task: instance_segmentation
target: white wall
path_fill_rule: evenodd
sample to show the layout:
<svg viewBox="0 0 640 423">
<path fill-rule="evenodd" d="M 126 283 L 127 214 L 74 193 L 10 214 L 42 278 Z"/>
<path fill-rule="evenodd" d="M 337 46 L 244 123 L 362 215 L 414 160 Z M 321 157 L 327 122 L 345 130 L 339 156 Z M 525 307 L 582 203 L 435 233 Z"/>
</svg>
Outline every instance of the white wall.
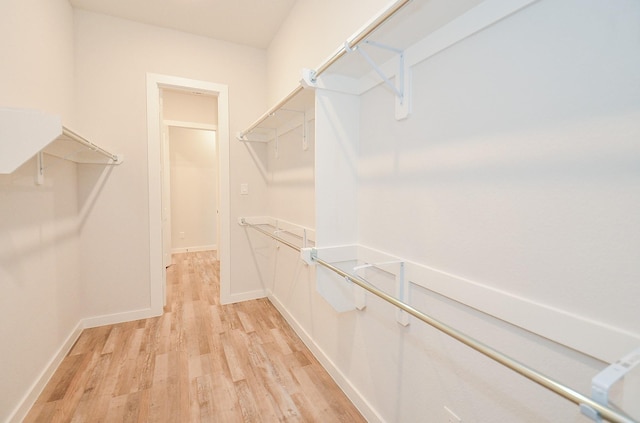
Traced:
<svg viewBox="0 0 640 423">
<path fill-rule="evenodd" d="M 544 306 L 564 310 L 568 314 L 639 338 L 640 316 L 637 312 L 640 242 L 638 203 L 640 148 L 640 80 L 639 9 L 637 1 L 541 1 L 452 46 L 413 68 L 413 115 L 403 122 L 394 120 L 394 98 L 382 85 L 361 96 L 357 113 L 348 113 L 346 100 L 327 93 L 328 103 L 318 102 L 318 120 L 324 112 L 325 122 L 316 121 L 316 174 L 324 177 L 316 182 L 316 221 L 326 225 L 351 215 L 357 242 L 451 273 L 489 288 L 484 295 L 491 302 L 493 288 Z M 371 421 L 446 421 L 445 405 L 467 422 L 586 422 L 577 407 L 416 320 L 407 329 L 396 323 L 394 308 L 368 295 L 366 310 L 338 314 L 315 292 L 315 270 L 302 264 L 295 252 L 281 247 L 273 257 L 273 299 Z M 591 379 L 606 363 L 497 319 L 424 288 L 413 286 L 409 300 L 415 307 L 588 395 Z M 366 271 L 366 277 L 389 292 L 394 292 L 393 279 L 386 272 Z M 357 191 L 352 202 L 335 202 L 352 187 L 342 175 L 355 172 Z M 328 229 L 317 224 L 317 243 L 342 241 Z M 326 149 L 326 134 L 347 134 L 333 152 Z M 342 151 L 356 152 L 345 165 L 330 159 Z M 361 124 L 355 131 L 343 129 L 355 119 Z M 563 321 L 547 321 L 547 326 L 563 325 Z"/>
<path fill-rule="evenodd" d="M 131 22 L 82 11 L 76 11 L 76 87 L 78 95 L 79 118 L 85 132 L 126 156 L 126 162 L 112 172 L 107 183 L 102 186 L 93 211 L 85 222 L 82 239 L 82 276 L 88 283 L 84 312 L 93 315 L 107 315 L 135 310 L 143 310 L 149 308 L 149 259 L 146 102 L 146 73 L 150 72 L 214 82 L 228 85 L 230 94 L 231 134 L 236 133 L 265 109 L 265 51 Z M 255 215 L 260 204 L 266 201 L 259 188 L 266 182 L 253 165 L 245 147 L 231 139 L 231 221 L 236 221 L 238 215 Z M 231 254 L 232 294 L 260 291 L 261 287 L 253 270 L 244 265 L 243 260 L 249 253 L 242 229 L 231 225 Z M 240 199 L 238 189 L 241 180 L 249 182 L 254 189 L 251 195 Z M 104 267 L 110 272 L 94 272 Z"/>
<path fill-rule="evenodd" d="M 351 36 L 367 23 L 373 16 L 394 2 L 387 0 L 328 0 L 324 1 L 312 0 L 298 0 L 270 44 L 268 50 L 267 73 L 268 99 L 269 107 L 291 92 L 298 84 L 301 78 L 302 68 L 315 68 L 327 59 Z"/>
<path fill-rule="evenodd" d="M 16 411 L 18 415 L 27 410 L 17 410 L 32 386 L 49 367 L 50 361 L 73 333 L 80 318 L 80 296 L 83 288 L 79 276 L 78 254 L 79 240 L 78 229 L 79 215 L 75 165 L 46 155 L 46 167 L 44 185 L 35 186 L 35 160 L 30 160 L 10 175 L 0 175 L 0 313 L 0 421 L 6 421 Z M 4 107 L 38 109 L 61 115 L 65 124 L 73 126 L 73 78 L 74 74 L 72 9 L 66 0 L 8 0 L 2 2 L 0 17 L 0 105 Z"/>
<path fill-rule="evenodd" d="M 414 115 L 405 121 L 397 122 L 389 111 L 389 97 L 381 86 L 362 97 L 362 142 L 360 152 L 359 237 L 364 244 L 396 252 L 400 256 L 432 266 L 564 310 L 637 333 L 640 321 L 633 302 L 640 294 L 634 257 L 640 252 L 640 219 L 629 211 L 638 207 L 640 135 L 640 56 L 638 52 L 640 5 L 636 2 L 616 1 L 616 8 L 600 0 L 583 1 L 540 2 L 413 67 Z M 426 236 L 408 238 L 418 230 Z"/>
<path fill-rule="evenodd" d="M 213 96 L 193 94 L 194 93 L 165 89 L 162 91 L 163 105 L 163 119 L 167 120 L 197 123 L 211 125 L 217 125 L 218 112 L 218 103 L 217 98 Z"/>
<path fill-rule="evenodd" d="M 169 127 L 169 134 L 170 153 L 171 231 L 172 251 L 185 251 L 217 249 L 217 208 L 216 193 L 218 186 L 217 176 L 216 133 L 212 131 L 177 127 Z"/>
<path fill-rule="evenodd" d="M 314 165 L 315 139 L 314 121 L 312 119 L 308 124 L 307 131 L 308 149 L 304 150 L 302 144 L 302 127 L 300 126 L 280 137 L 278 141 L 278 153 L 276 158 L 275 142 L 268 143 L 268 154 L 267 169 L 269 177 L 268 194 L 268 202 L 266 206 L 266 215 L 279 218 L 300 225 L 311 228 L 315 227 Z M 313 116 L 313 110 L 308 115 Z"/>
<path fill-rule="evenodd" d="M 383 86 L 362 95 L 358 201 L 357 205 L 359 242 L 497 290 L 640 338 L 640 321 L 636 299 L 640 297 L 638 258 L 640 251 L 640 218 L 631 211 L 640 207 L 638 165 L 640 158 L 640 54 L 639 34 L 640 8 L 637 2 L 575 1 L 541 1 L 413 67 L 413 115 L 406 121 L 394 121 L 392 98 Z M 423 403 L 383 401 L 376 403 L 388 420 L 397 413 L 409 422 L 425 411 L 449 406 L 465 421 L 587 421 L 571 403 L 550 397 L 541 389 L 478 357 L 445 339 L 436 347 L 430 340 L 430 331 L 412 326 L 404 342 L 398 342 L 399 329 L 386 332 L 393 345 L 406 348 L 399 359 L 417 363 L 420 348 L 424 361 L 437 362 L 444 357 L 458 358 L 447 364 L 457 376 L 447 375 L 448 370 L 418 365 L 394 383 L 387 374 L 387 389 L 409 392 L 420 383 L 425 394 Z M 484 324 L 474 320 L 482 318 L 417 287 L 411 291 L 412 303 L 549 375 L 589 393 L 589 381 L 604 365 L 589 356 L 607 343 L 582 332 L 584 356 L 488 318 Z M 363 373 L 360 377 L 369 398 L 382 395 Z M 638 345 L 631 344 L 626 352 L 618 350 L 608 357 L 612 362 Z M 547 405 L 545 412 L 530 407 L 531 402 Z M 546 326 L 564 325 L 564 321 L 547 319 Z M 491 301 L 489 289 L 483 294 Z"/>
<path fill-rule="evenodd" d="M 0 45 L 0 53 L 2 60 L 0 87 L 0 105 L 18 108 L 34 108 L 61 115 L 65 124 L 73 126 L 73 79 L 74 75 L 73 60 L 73 17 L 71 7 L 66 0 L 45 1 L 41 0 L 5 0 L 2 4 L 2 12 L 0 16 L 0 27 L 2 31 L 2 41 Z"/>
</svg>

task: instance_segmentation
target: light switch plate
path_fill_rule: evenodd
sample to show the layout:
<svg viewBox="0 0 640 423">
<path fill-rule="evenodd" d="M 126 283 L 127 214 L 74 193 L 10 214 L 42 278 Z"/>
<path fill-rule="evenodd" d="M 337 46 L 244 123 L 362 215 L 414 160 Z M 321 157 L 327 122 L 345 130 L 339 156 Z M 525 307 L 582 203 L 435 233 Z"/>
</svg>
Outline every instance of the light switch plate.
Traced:
<svg viewBox="0 0 640 423">
<path fill-rule="evenodd" d="M 248 184 L 246 183 L 241 183 L 240 186 L 240 194 L 243 195 L 248 195 Z"/>
</svg>

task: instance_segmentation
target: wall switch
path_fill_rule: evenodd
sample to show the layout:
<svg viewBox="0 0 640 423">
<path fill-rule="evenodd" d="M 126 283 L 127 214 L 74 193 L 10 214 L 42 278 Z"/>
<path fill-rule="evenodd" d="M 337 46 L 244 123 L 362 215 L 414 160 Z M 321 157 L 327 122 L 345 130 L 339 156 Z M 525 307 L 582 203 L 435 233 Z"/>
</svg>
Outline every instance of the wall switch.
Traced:
<svg viewBox="0 0 640 423">
<path fill-rule="evenodd" d="M 179 231 L 179 235 L 180 239 L 184 239 L 185 237 L 185 232 L 181 231 L 180 233 Z"/>
<path fill-rule="evenodd" d="M 444 406 L 445 414 L 446 417 L 445 422 L 448 423 L 460 423 L 463 421 L 452 411 L 451 411 L 448 407 Z"/>
<path fill-rule="evenodd" d="M 241 183 L 240 186 L 240 194 L 243 195 L 248 195 L 248 183 Z"/>
</svg>

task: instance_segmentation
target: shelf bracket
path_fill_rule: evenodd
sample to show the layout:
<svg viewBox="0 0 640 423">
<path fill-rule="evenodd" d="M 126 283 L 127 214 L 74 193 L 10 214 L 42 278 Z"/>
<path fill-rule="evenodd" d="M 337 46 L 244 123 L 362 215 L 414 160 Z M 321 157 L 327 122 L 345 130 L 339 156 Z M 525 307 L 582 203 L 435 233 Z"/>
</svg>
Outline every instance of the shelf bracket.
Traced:
<svg viewBox="0 0 640 423">
<path fill-rule="evenodd" d="M 403 50 L 392 47 L 373 41 L 364 41 L 363 44 L 369 45 L 396 53 L 398 56 L 399 65 L 397 74 L 395 79 L 395 83 L 385 74 L 383 70 L 360 45 L 353 48 L 349 46 L 349 42 L 345 43 L 345 50 L 348 52 L 358 52 L 364 58 L 383 81 L 394 93 L 396 97 L 396 109 L 395 116 L 397 120 L 407 119 L 411 111 L 410 103 L 410 69 L 406 63 Z"/>
<path fill-rule="evenodd" d="M 308 149 L 308 141 L 307 126 L 306 113 L 305 111 L 289 109 L 284 109 L 283 107 L 282 111 L 293 113 L 297 113 L 302 115 L 302 147 L 303 151 L 307 151 Z"/>
<path fill-rule="evenodd" d="M 274 140 L 275 154 L 275 158 L 278 159 L 279 157 L 279 138 L 278 129 L 276 128 L 274 128 Z"/>
<path fill-rule="evenodd" d="M 35 181 L 37 185 L 43 185 L 44 181 L 44 163 L 43 152 L 41 151 L 37 153 L 36 158 L 36 179 Z"/>
<path fill-rule="evenodd" d="M 410 302 L 409 293 L 410 291 L 409 286 L 409 282 L 405 276 L 405 263 L 401 261 L 399 264 L 400 268 L 398 273 L 396 275 L 396 298 L 403 302 L 407 304 Z M 401 325 L 407 327 L 410 323 L 409 314 L 398 307 L 396 310 L 396 321 Z"/>
<path fill-rule="evenodd" d="M 354 267 L 353 270 L 357 276 L 359 270 L 374 267 L 382 268 L 385 265 L 392 265 L 399 264 L 399 272 L 392 272 L 395 277 L 395 297 L 399 300 L 405 303 L 409 303 L 409 282 L 405 277 L 405 262 L 398 260 L 393 260 L 377 263 L 368 263 Z M 362 288 L 358 287 L 354 292 L 355 293 L 356 307 L 359 310 L 363 310 L 366 306 L 366 299 L 364 295 L 366 291 Z M 396 309 L 396 322 L 403 326 L 408 326 L 410 322 L 409 319 L 409 314 L 400 309 Z"/>
<path fill-rule="evenodd" d="M 591 396 L 594 401 L 606 407 L 609 407 L 609 392 L 614 384 L 623 378 L 637 366 L 640 364 L 640 348 L 638 348 L 621 359 L 605 368 L 592 379 L 592 385 Z M 580 409 L 582 413 L 593 420 L 598 423 L 603 422 L 602 416 L 593 408 L 585 404 L 581 404 Z"/>
</svg>

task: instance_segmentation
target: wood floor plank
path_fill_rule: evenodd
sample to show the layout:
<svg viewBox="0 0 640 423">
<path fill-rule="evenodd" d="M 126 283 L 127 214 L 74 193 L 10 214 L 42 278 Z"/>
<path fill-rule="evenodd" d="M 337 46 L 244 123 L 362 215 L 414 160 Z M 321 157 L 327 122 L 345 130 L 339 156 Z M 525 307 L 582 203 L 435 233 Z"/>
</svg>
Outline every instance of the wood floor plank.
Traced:
<svg viewBox="0 0 640 423">
<path fill-rule="evenodd" d="M 84 354 L 82 355 L 77 355 L 69 356 L 61 363 L 54 376 L 41 395 L 47 398 L 47 402 L 54 402 L 62 399 L 67 391 L 68 387 L 79 368 L 85 356 Z"/>
<path fill-rule="evenodd" d="M 228 422 L 236 422 L 243 421 L 237 396 L 234 388 L 233 381 L 226 376 L 217 374 L 219 375 L 213 375 L 211 379 L 211 386 L 214 408 L 214 415 L 221 421 Z"/>
<path fill-rule="evenodd" d="M 85 423 L 90 422 L 210 423 L 257 422 L 365 422 L 362 417 L 268 300 L 262 299 L 227 305 L 219 304 L 219 264 L 211 251 L 173 255 L 173 264 L 167 271 L 167 303 L 162 316 L 138 321 L 87 329 L 82 333 L 49 382 L 25 419 L 24 423 L 57 422 Z"/>
<path fill-rule="evenodd" d="M 79 423 L 93 415 L 98 416 L 102 415 L 102 411 L 107 409 L 108 405 L 108 399 L 101 397 L 101 386 L 107 382 L 108 378 L 106 378 L 107 372 L 111 364 L 111 353 L 99 355 L 85 386 L 83 394 L 71 420 L 72 423 Z"/>
<path fill-rule="evenodd" d="M 155 352 L 147 351 L 141 351 L 136 362 L 134 376 L 137 380 L 137 391 L 143 391 L 149 389 L 153 383 L 153 374 L 155 367 Z"/>
<path fill-rule="evenodd" d="M 69 355 L 81 354 L 89 352 L 93 352 L 97 349 L 103 347 L 111 332 L 113 326 L 103 326 L 101 327 L 88 329 L 83 332 L 74 345 L 69 353 Z"/>
<path fill-rule="evenodd" d="M 330 405 L 324 398 L 324 397 L 313 382 L 305 367 L 293 367 L 292 371 L 305 394 L 305 398 L 309 398 L 304 403 L 306 411 L 313 415 L 314 420 L 318 419 L 322 416 L 330 417 L 331 413 Z"/>
<path fill-rule="evenodd" d="M 235 383 L 234 384 L 240 410 L 242 417 L 245 422 L 255 422 L 262 421 L 259 408 L 257 407 L 258 402 L 250 389 L 246 380 L 242 380 Z"/>
<path fill-rule="evenodd" d="M 195 378 L 193 384 L 196 395 L 197 410 L 194 410 L 193 416 L 195 420 L 202 422 L 208 422 L 213 421 L 216 415 L 214 411 L 214 402 L 211 378 L 211 374 L 205 374 Z"/>
<path fill-rule="evenodd" d="M 116 386 L 115 396 L 125 395 L 131 392 L 137 391 L 138 383 L 137 379 L 140 373 L 135 372 L 137 363 L 140 356 L 139 352 L 143 334 L 143 329 L 136 329 L 131 332 L 130 341 L 128 346 L 128 350 L 124 352 L 118 371 L 119 374 Z"/>
<path fill-rule="evenodd" d="M 123 418 L 123 423 L 131 423 L 144 422 L 148 421 L 148 417 L 150 402 L 150 390 L 147 389 L 133 393 L 128 395 L 127 401 L 125 407 L 125 412 Z"/>
<path fill-rule="evenodd" d="M 104 418 L 104 423 L 119 423 L 123 421 L 125 412 L 125 407 L 127 400 L 128 395 L 123 395 L 121 396 L 117 396 L 110 399 L 108 408 L 107 413 Z"/>
</svg>

